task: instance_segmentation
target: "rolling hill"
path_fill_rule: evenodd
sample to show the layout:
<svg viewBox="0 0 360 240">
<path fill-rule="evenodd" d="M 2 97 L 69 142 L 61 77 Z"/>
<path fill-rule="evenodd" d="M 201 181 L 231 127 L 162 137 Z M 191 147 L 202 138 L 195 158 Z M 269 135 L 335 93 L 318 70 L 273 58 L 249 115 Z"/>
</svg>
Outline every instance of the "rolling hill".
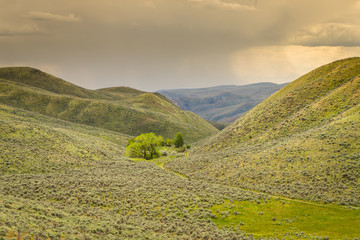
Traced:
<svg viewBox="0 0 360 240">
<path fill-rule="evenodd" d="M 148 93 L 125 87 L 111 88 L 95 90 L 87 90 L 38 70 L 30 68 L 12 67 L 12 68 L 0 68 L 0 102 L 4 104 L 58 118 L 64 120 L 103 128 L 130 135 L 136 135 L 147 132 L 154 132 L 168 138 L 173 138 L 178 131 L 183 133 L 187 142 L 193 142 L 209 136 L 215 134 L 218 130 L 204 120 L 191 112 L 184 111 L 172 103 L 163 96 L 157 93 Z"/>
<path fill-rule="evenodd" d="M 82 124 L 73 123 L 22 109 L 0 104 L 0 239 L 127 239 L 148 239 L 193 238 L 217 236 L 222 239 L 247 238 L 245 233 L 219 228 L 209 219 L 212 215 L 209 207 L 217 203 L 221 204 L 225 199 L 252 200 L 262 199 L 264 195 L 199 181 L 191 181 L 160 168 L 153 163 L 132 161 L 125 156 L 125 146 L 130 136 L 111 131 Z"/>
<path fill-rule="evenodd" d="M 173 101 L 173 102 L 184 110 L 191 111 L 203 118 L 212 121 L 230 123 L 237 119 L 242 115 L 281 88 L 287 84 L 261 83 L 255 83 L 257 84 L 243 85 L 244 86 L 228 85 L 207 88 L 191 89 L 185 89 L 163 90 L 157 91 L 160 93 Z"/>
<path fill-rule="evenodd" d="M 267 99 L 195 150 L 190 158 L 178 159 L 168 163 L 166 167 L 192 178 L 204 179 L 213 182 L 220 182 L 226 184 L 268 193 L 280 196 L 341 204 L 352 206 L 360 206 L 360 140 L 360 58 L 350 58 L 331 63 L 316 69 L 289 84 Z"/>
<path fill-rule="evenodd" d="M 330 239 L 354 239 L 359 237 L 360 231 L 358 227 L 360 223 L 358 203 L 359 145 L 359 79 L 358 74 L 360 59 L 346 59 L 332 64 L 328 70 L 309 76 L 274 95 L 274 101 L 295 96 L 296 90 L 313 81 L 325 82 L 323 72 L 337 80 L 320 96 L 319 92 L 307 96 L 315 99 L 302 108 L 293 106 L 293 113 L 285 119 L 290 119 L 299 110 L 307 119 L 305 108 L 315 112 L 318 103 L 324 114 L 316 115 L 309 126 L 296 124 L 287 130 L 290 134 L 286 135 L 282 130 L 273 135 L 257 129 L 258 137 L 243 135 L 234 136 L 234 129 L 239 132 L 243 124 L 240 119 L 209 140 L 203 139 L 194 151 L 149 161 L 125 157 L 125 145 L 132 136 L 90 125 L 60 119 L 61 113 L 68 117 L 80 102 L 85 107 L 98 105 L 107 110 L 104 106 L 124 106 L 148 113 L 155 112 L 160 115 L 172 110 L 174 105 L 162 96 L 122 87 L 91 91 L 73 86 L 69 89 L 62 85 L 61 92 L 48 86 L 40 87 L 34 83 L 1 79 L 0 98 L 8 103 L 0 102 L 0 239 L 225 239 Z M 290 199 L 281 195 L 313 200 L 340 203 L 346 206 Z M 254 112 L 271 110 L 261 104 L 242 118 Z M 276 114 L 263 113 L 264 117 L 282 118 Z M 248 122 L 249 126 L 267 129 L 268 125 L 260 126 Z M 278 113 L 280 107 L 276 104 L 271 108 Z M 274 121 L 272 131 L 280 125 Z M 259 191 L 277 194 L 273 196 Z"/>
</svg>

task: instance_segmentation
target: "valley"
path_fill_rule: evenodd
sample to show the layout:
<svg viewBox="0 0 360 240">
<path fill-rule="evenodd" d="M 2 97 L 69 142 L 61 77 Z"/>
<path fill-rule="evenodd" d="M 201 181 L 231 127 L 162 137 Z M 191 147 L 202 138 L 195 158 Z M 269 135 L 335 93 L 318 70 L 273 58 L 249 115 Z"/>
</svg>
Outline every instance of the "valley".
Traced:
<svg viewBox="0 0 360 240">
<path fill-rule="evenodd" d="M 182 89 L 162 90 L 158 91 L 184 110 L 191 111 L 203 118 L 210 121 L 225 123 L 231 123 L 271 95 L 286 85 L 287 84 L 261 83 L 253 84 L 239 86 L 235 86 L 229 85 L 205 88 L 193 89 Z"/>
<path fill-rule="evenodd" d="M 184 111 L 160 94 L 123 87 L 88 90 L 32 68 L 0 68 L 0 239 L 234 239 L 358 239 L 360 235 L 360 154 L 360 58 L 348 58 L 327 64 L 288 84 L 220 131 L 193 113 Z M 191 148 L 180 151 L 173 147 L 160 146 L 161 157 L 149 160 L 126 157 L 127 143 L 136 136 L 150 131 L 167 138 L 173 138 L 177 132 L 183 132 L 185 141 Z"/>
</svg>

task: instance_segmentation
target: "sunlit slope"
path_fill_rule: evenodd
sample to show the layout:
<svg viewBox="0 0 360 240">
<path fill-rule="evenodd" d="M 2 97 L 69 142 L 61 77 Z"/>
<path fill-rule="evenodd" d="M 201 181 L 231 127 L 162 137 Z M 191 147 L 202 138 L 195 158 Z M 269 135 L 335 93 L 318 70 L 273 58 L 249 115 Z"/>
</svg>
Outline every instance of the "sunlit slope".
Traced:
<svg viewBox="0 0 360 240">
<path fill-rule="evenodd" d="M 168 138 L 172 138 L 179 131 L 183 132 L 185 139 L 189 142 L 193 142 L 217 133 L 216 129 L 204 120 L 189 112 L 185 112 L 162 96 L 158 94 L 148 93 L 129 88 L 115 88 L 95 90 L 95 91 L 83 89 L 67 82 L 50 76 L 46 79 L 47 74 L 30 69 L 15 68 L 9 73 L 8 68 L 0 69 L 0 102 L 4 104 L 36 112 L 76 123 L 80 123 L 115 131 L 130 135 L 136 135 L 147 132 L 154 132 Z M 35 76 L 27 77 L 34 71 Z M 21 73 L 26 71 L 25 78 Z"/>
<path fill-rule="evenodd" d="M 130 136 L 85 125 L 76 124 L 49 117 L 36 113 L 26 111 L 0 104 L 0 175 L 4 174 L 61 172 L 70 168 L 72 169 L 84 166 L 92 166 L 100 162 L 119 159 L 124 155 L 124 147 Z"/>
<path fill-rule="evenodd" d="M 247 114 L 240 118 L 232 125 L 224 131 L 217 135 L 209 144 L 211 148 L 217 148 L 237 144 L 243 142 L 257 143 L 287 136 L 307 130 L 317 126 L 321 126 L 332 121 L 332 120 L 343 112 L 359 104 L 359 86 L 357 77 L 360 73 L 360 58 L 350 58 L 331 63 L 314 70 L 288 85 L 264 101 L 253 109 Z"/>
<path fill-rule="evenodd" d="M 169 163 L 167 167 L 189 176 L 236 185 L 246 188 L 296 198 L 353 205 L 360 205 L 360 131 L 360 57 L 337 61 L 319 68 L 309 73 L 290 84 L 263 102 L 233 124 L 207 142 L 195 152 L 191 158 L 183 159 Z"/>
</svg>

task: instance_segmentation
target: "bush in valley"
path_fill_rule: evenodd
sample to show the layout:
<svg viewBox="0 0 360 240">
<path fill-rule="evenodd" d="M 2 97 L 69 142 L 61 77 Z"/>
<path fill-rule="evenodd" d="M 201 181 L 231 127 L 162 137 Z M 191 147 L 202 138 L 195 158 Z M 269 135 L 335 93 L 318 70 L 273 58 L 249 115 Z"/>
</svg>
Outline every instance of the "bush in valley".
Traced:
<svg viewBox="0 0 360 240">
<path fill-rule="evenodd" d="M 176 148 L 178 148 L 183 147 L 184 143 L 184 138 L 182 133 L 180 132 L 178 132 L 175 137 L 174 142 Z"/>
<path fill-rule="evenodd" d="M 127 148 L 126 155 L 130 157 L 138 157 L 147 159 L 151 159 L 160 157 L 160 153 L 158 149 L 159 145 L 160 147 L 164 141 L 164 140 L 161 136 L 157 136 L 153 133 L 144 133 L 146 134 L 142 134 L 131 140 L 129 140 Z"/>
</svg>

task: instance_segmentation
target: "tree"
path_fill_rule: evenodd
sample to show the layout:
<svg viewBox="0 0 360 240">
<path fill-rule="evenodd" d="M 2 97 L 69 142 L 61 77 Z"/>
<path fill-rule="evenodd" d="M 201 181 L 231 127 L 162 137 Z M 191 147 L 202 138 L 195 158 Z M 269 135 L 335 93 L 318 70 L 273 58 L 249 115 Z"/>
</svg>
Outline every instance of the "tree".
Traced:
<svg viewBox="0 0 360 240">
<path fill-rule="evenodd" d="M 183 134 L 180 132 L 178 132 L 175 137 L 174 142 L 176 148 L 182 147 L 184 145 L 184 141 Z"/>
<path fill-rule="evenodd" d="M 160 151 L 156 148 L 161 145 L 164 141 L 164 140 L 161 136 L 157 136 L 153 133 L 146 133 L 140 135 L 133 139 L 128 142 L 128 145 L 126 149 L 127 150 L 126 155 L 130 157 L 139 157 L 147 159 L 151 159 L 156 158 L 160 156 Z"/>
</svg>

